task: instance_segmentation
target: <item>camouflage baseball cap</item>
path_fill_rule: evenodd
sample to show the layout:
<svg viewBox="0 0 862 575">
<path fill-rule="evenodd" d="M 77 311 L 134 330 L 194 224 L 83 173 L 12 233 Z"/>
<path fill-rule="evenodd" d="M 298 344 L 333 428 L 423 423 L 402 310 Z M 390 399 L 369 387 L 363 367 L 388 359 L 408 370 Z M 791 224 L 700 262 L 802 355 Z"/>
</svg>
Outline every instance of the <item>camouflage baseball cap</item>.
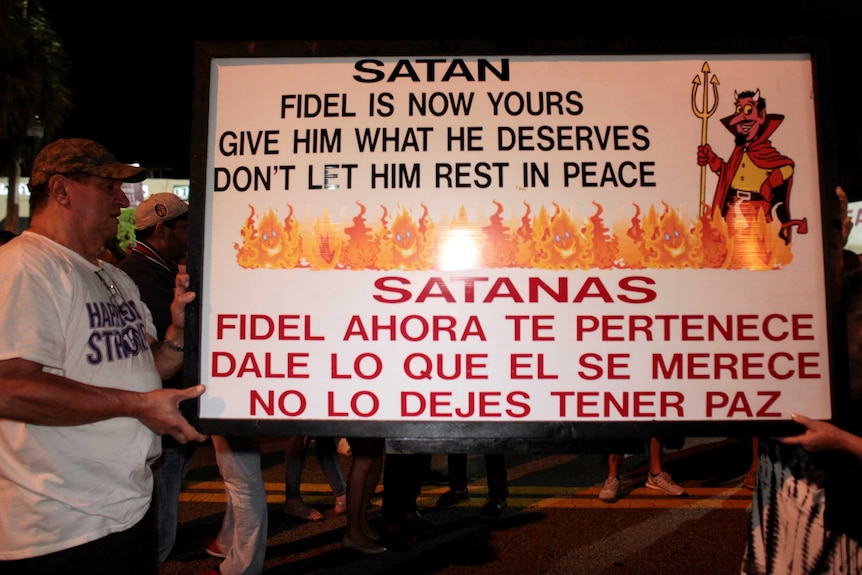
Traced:
<svg viewBox="0 0 862 575">
<path fill-rule="evenodd" d="M 120 180 L 126 182 L 141 182 L 149 176 L 149 170 L 142 167 L 121 163 L 103 145 L 91 140 L 79 139 L 60 139 L 45 146 L 39 153 L 35 159 L 29 183 L 31 188 L 47 183 L 52 175 L 59 174 L 64 175 L 78 173 L 82 173 Z"/>
</svg>

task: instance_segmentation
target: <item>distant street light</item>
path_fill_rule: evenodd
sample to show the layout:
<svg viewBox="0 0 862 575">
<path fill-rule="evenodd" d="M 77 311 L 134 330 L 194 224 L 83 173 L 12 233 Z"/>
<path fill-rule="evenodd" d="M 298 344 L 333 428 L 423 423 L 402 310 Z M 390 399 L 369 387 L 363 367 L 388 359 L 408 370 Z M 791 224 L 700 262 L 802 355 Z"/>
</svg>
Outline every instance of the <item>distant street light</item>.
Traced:
<svg viewBox="0 0 862 575">
<path fill-rule="evenodd" d="M 39 115 L 34 115 L 29 124 L 26 131 L 29 147 L 29 155 L 26 159 L 28 168 L 26 174 L 31 175 L 33 163 L 38 152 L 45 133 L 45 129 L 43 124 Z"/>
</svg>

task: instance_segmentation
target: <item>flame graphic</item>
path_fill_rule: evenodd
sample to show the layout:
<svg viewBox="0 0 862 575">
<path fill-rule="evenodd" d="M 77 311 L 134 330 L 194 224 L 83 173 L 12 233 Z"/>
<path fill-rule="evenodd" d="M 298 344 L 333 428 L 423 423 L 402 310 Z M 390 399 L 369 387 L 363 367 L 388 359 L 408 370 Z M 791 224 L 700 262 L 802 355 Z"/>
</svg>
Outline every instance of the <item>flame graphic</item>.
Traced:
<svg viewBox="0 0 862 575">
<path fill-rule="evenodd" d="M 517 237 L 509 232 L 509 227 L 504 225 L 501 215 L 504 209 L 501 203 L 493 201 L 497 211 L 490 218 L 491 223 L 481 228 L 483 235 L 482 246 L 480 256 L 484 266 L 490 268 L 511 267 L 516 265 L 518 250 Z M 469 228 L 469 224 L 466 220 L 466 215 L 462 206 L 462 225 Z"/>
<path fill-rule="evenodd" d="M 373 230 L 365 224 L 366 207 L 357 201 L 361 213 L 353 218 L 353 225 L 344 230 L 348 237 L 347 243 L 342 250 L 342 260 L 345 267 L 349 269 L 374 269 L 380 250 L 381 239 L 372 235 Z"/>
<path fill-rule="evenodd" d="M 293 217 L 293 209 L 289 206 L 289 213 L 283 222 L 279 222 L 274 211 L 270 208 L 262 219 L 258 229 L 255 224 L 255 208 L 249 204 L 250 213 L 241 231 L 243 242 L 241 246 L 235 243 L 234 247 L 237 251 L 237 263 L 244 268 L 274 268 L 283 269 L 300 267 L 300 259 L 302 252 L 302 240 L 299 234 L 299 224 Z"/>
<path fill-rule="evenodd" d="M 692 233 L 676 211 L 663 204 L 664 208 L 662 216 L 658 216 L 655 208 L 651 206 L 643 223 L 645 253 L 642 259 L 643 267 L 650 268 L 699 268 L 701 261 L 701 247 L 699 237 Z"/>
<path fill-rule="evenodd" d="M 433 264 L 435 260 L 435 245 L 434 228 L 428 216 L 427 207 L 423 204 L 423 213 L 417 221 L 413 219 L 408 210 L 403 206 L 389 226 L 384 214 L 382 221 L 385 229 L 379 234 L 380 240 L 380 252 L 374 269 L 424 270 L 433 269 Z"/>
<path fill-rule="evenodd" d="M 733 269 L 778 270 L 792 262 L 792 244 L 785 245 L 777 233 L 780 223 L 768 222 L 763 212 L 749 203 L 736 203 L 724 219 L 717 211 L 692 219 L 663 202 L 658 210 L 653 204 L 644 209 L 632 203 L 634 212 L 607 226 L 602 205 L 594 201 L 595 212 L 585 219 L 553 202 L 551 213 L 544 204 L 535 208 L 526 202 L 512 220 L 504 219 L 505 205 L 493 199 L 493 214 L 484 221 L 471 221 L 463 205 L 448 223 L 438 226 L 431 220 L 427 206 L 420 203 L 421 213 L 416 219 L 408 207 L 398 206 L 394 214 L 384 205 L 377 224 L 368 224 L 366 206 L 357 201 L 358 213 L 342 225 L 332 220 L 328 209 L 302 229 L 290 204 L 287 217 L 281 222 L 271 207 L 258 223 L 254 206 L 240 230 L 241 243 L 234 243 L 240 268 L 306 268 L 314 270 L 443 270 L 479 268 L 533 268 L 558 270 L 589 269 Z"/>
</svg>

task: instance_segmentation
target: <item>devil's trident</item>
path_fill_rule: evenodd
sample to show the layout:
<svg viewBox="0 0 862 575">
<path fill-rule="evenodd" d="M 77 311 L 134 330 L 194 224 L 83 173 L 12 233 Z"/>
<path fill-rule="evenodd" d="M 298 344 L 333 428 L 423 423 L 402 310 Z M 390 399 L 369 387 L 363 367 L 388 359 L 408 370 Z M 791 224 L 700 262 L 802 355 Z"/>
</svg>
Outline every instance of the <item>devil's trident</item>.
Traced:
<svg viewBox="0 0 862 575">
<path fill-rule="evenodd" d="M 713 115 L 717 108 L 719 96 L 717 87 L 719 82 L 715 74 L 709 79 L 710 71 L 708 62 L 704 62 L 702 69 L 703 76 L 703 80 L 697 75 L 694 77 L 692 91 L 692 107 L 694 114 L 702 120 L 701 145 L 707 145 L 707 129 L 709 117 Z M 701 169 L 700 196 L 700 207 L 699 212 L 702 216 L 706 213 L 705 192 L 707 165 L 703 165 Z M 702 93 L 702 105 L 699 111 L 697 104 L 697 92 L 702 82 L 704 86 Z M 706 86 L 708 83 L 712 84 L 713 99 L 712 108 L 709 107 L 709 92 Z"/>
</svg>

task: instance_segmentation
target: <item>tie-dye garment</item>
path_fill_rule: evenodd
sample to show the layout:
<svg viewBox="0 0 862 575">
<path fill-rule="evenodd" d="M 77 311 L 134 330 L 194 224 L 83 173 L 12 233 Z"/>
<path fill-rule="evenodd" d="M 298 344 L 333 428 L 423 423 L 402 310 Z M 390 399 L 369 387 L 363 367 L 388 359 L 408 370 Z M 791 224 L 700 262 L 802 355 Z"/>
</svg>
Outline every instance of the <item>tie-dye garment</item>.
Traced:
<svg viewBox="0 0 862 575">
<path fill-rule="evenodd" d="M 745 575 L 807 575 L 822 574 L 845 575 L 862 573 L 862 551 L 858 542 L 844 534 L 827 529 L 825 519 L 827 498 L 825 456 L 821 454 L 809 454 L 800 448 L 785 446 L 773 440 L 761 439 L 760 446 L 758 476 L 753 498 L 751 524 L 748 544 L 744 554 L 741 572 Z"/>
</svg>

